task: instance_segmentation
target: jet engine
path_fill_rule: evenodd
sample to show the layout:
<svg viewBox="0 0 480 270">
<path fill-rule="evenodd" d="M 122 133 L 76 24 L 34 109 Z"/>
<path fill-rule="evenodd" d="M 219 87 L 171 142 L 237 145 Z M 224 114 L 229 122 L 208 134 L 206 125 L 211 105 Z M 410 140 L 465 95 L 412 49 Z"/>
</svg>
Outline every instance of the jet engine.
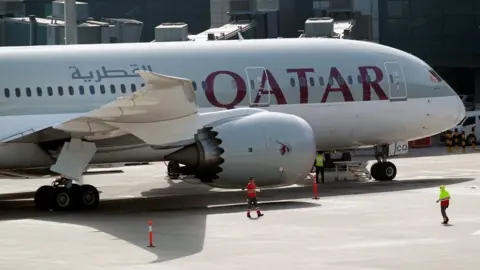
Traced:
<svg viewBox="0 0 480 270">
<path fill-rule="evenodd" d="M 251 176 L 256 178 L 257 186 L 272 187 L 289 185 L 306 177 L 312 168 L 315 157 L 316 145 L 313 130 L 307 122 L 299 117 L 288 114 L 264 111 L 245 116 L 224 119 L 198 130 L 194 137 L 195 143 L 186 146 L 166 156 L 166 160 L 177 162 L 185 166 L 174 166 L 176 172 L 185 175 L 192 175 L 211 186 L 223 188 L 244 188 Z"/>
</svg>

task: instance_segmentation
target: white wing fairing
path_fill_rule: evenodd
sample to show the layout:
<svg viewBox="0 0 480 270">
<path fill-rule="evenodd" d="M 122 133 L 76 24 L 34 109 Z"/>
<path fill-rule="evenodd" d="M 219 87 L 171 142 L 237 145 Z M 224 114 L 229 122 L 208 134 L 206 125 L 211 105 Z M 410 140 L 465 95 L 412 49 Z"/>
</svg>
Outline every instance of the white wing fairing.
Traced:
<svg viewBox="0 0 480 270">
<path fill-rule="evenodd" d="M 110 133 L 117 130 L 121 130 L 134 135 L 150 145 L 161 145 L 191 139 L 196 131 L 197 117 L 197 107 L 195 94 L 190 80 L 168 76 L 146 71 L 137 71 L 145 81 L 145 86 L 133 94 L 121 97 L 114 101 L 86 114 L 81 117 L 56 126 L 54 128 L 74 133 L 95 134 Z"/>
</svg>

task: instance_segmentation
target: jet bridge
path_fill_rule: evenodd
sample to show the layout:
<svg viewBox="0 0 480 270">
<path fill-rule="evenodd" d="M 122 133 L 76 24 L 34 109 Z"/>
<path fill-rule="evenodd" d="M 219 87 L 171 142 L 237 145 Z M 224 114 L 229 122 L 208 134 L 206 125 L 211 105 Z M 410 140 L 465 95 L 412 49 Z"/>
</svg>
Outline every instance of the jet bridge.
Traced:
<svg viewBox="0 0 480 270">
<path fill-rule="evenodd" d="M 217 28 L 211 28 L 200 33 L 195 35 L 188 35 L 188 39 L 194 41 L 220 40 L 227 40 L 231 38 L 247 31 L 255 27 L 256 24 L 255 21 L 237 21 L 229 23 Z"/>
</svg>

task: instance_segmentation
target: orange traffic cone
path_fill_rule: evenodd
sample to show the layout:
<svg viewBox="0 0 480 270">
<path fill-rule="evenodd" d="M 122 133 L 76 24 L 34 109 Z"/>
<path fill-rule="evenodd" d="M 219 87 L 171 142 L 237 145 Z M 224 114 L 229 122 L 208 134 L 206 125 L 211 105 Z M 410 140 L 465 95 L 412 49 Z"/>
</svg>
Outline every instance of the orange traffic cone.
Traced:
<svg viewBox="0 0 480 270">
<path fill-rule="evenodd" d="M 318 200 L 319 199 L 318 196 L 318 187 L 316 179 L 316 176 L 314 176 L 313 189 L 314 197 L 312 199 Z"/>
</svg>

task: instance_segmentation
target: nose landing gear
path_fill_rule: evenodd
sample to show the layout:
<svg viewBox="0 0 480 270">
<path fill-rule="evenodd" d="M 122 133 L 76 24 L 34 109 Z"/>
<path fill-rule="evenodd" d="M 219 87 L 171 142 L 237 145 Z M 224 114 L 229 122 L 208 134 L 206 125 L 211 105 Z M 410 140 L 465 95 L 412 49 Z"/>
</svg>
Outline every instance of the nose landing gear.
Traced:
<svg viewBox="0 0 480 270">
<path fill-rule="evenodd" d="M 375 180 L 380 181 L 391 181 L 396 177 L 397 173 L 397 169 L 395 165 L 391 162 L 387 160 L 389 152 L 388 151 L 388 145 L 384 146 L 379 146 L 375 147 L 375 158 L 377 159 L 377 163 L 375 163 L 371 166 L 370 171 L 371 175 Z"/>
</svg>

